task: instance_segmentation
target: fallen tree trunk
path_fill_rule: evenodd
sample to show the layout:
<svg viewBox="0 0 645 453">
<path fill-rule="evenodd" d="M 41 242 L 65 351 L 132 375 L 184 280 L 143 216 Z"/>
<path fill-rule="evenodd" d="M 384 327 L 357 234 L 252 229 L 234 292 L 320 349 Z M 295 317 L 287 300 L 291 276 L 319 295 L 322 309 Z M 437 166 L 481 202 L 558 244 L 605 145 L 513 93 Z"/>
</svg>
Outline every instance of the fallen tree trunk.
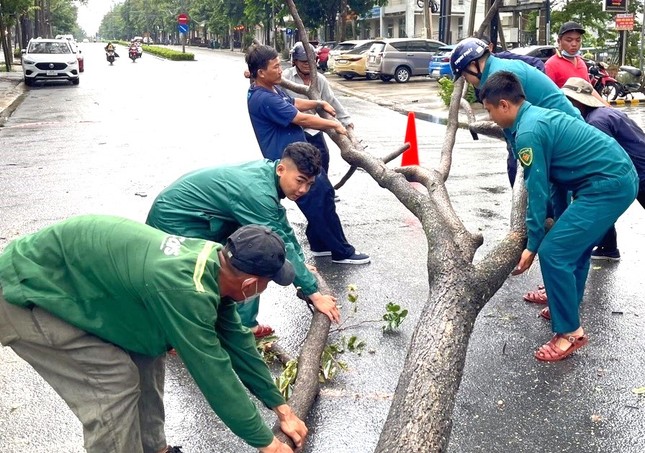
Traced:
<svg viewBox="0 0 645 453">
<path fill-rule="evenodd" d="M 301 419 L 305 419 L 311 408 L 315 399 L 319 392 L 319 373 L 322 354 L 327 342 L 331 322 L 326 315 L 314 309 L 309 330 L 302 347 L 298 360 L 298 372 L 297 379 L 294 385 L 292 395 L 288 402 L 293 412 Z M 290 438 L 281 431 L 277 421 L 272 429 L 278 439 L 294 448 L 294 445 Z M 318 273 L 313 272 L 317 279 L 320 293 L 329 294 L 329 287 Z"/>
<path fill-rule="evenodd" d="M 477 264 L 473 263 L 475 254 L 483 241 L 482 235 L 468 231 L 452 207 L 445 183 L 449 176 L 458 123 L 458 114 L 465 87 L 462 77 L 456 82 L 449 109 L 449 117 L 439 164 L 436 170 L 415 166 L 393 169 L 387 167 L 384 160 L 367 153 L 353 132 L 344 137 L 332 131 L 328 133 L 340 149 L 342 158 L 352 166 L 363 168 L 380 186 L 389 190 L 418 218 L 426 235 L 428 248 L 427 262 L 429 283 L 428 297 L 411 343 L 389 413 L 376 448 L 376 452 L 446 452 L 452 425 L 452 413 L 463 372 L 468 344 L 478 313 L 502 285 L 518 261 L 524 247 L 526 234 L 524 222 L 526 195 L 522 184 L 515 184 L 509 233 Z M 298 392 L 294 389 L 292 401 L 311 400 L 318 390 L 316 386 L 302 384 Z M 496 15 L 501 0 L 495 0 L 478 34 L 482 34 L 491 18 Z M 471 131 L 499 135 L 499 130 L 489 124 L 477 124 Z M 286 1 L 299 30 L 305 30 L 293 1 Z M 309 97 L 320 98 L 315 88 L 317 74 L 312 73 L 313 81 L 307 92 Z M 314 374 L 308 372 L 305 378 L 305 364 L 300 362 L 298 379 L 311 379 Z M 305 33 L 301 33 L 312 67 L 314 62 Z M 305 341 L 321 341 L 322 337 L 312 330 Z M 419 182 L 428 191 L 424 194 L 412 187 L 410 182 Z M 320 356 L 306 366 L 315 367 L 317 376 Z M 308 396 L 299 395 L 300 391 L 311 392 Z M 474 121 L 473 115 L 468 115 L 469 123 Z"/>
</svg>

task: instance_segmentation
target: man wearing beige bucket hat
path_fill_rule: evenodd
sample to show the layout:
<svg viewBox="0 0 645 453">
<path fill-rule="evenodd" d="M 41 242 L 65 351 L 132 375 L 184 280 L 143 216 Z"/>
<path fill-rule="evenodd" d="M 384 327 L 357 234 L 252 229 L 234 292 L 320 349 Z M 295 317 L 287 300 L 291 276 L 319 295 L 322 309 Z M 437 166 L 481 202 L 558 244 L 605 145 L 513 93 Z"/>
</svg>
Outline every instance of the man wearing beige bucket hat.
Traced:
<svg viewBox="0 0 645 453">
<path fill-rule="evenodd" d="M 637 199 L 645 209 L 645 132 L 626 114 L 620 110 L 607 107 L 594 96 L 594 91 L 590 83 L 580 78 L 571 77 L 565 83 L 561 90 L 581 113 L 587 123 L 599 129 L 615 139 L 626 151 L 633 163 L 639 177 L 639 188 Z M 615 228 L 613 225 L 592 253 L 592 259 L 616 261 L 620 259 L 620 253 L 617 246 L 617 237 Z"/>
</svg>

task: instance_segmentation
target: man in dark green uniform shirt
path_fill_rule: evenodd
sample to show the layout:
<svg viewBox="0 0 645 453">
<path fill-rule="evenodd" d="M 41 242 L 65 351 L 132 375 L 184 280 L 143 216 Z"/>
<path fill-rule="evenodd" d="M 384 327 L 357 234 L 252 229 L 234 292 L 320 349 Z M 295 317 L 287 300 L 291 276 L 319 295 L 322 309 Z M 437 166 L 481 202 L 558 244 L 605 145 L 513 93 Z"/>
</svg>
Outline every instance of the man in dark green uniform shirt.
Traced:
<svg viewBox="0 0 645 453">
<path fill-rule="evenodd" d="M 154 201 L 147 218 L 146 223 L 168 233 L 220 242 L 241 225 L 254 224 L 265 225 L 280 235 L 286 246 L 287 259 L 293 264 L 296 274 L 294 285 L 301 288 L 320 312 L 325 313 L 332 321 L 339 322 L 340 316 L 334 296 L 320 294 L 315 278 L 305 264 L 304 255 L 293 230 L 288 221 L 281 199 L 286 198 L 295 201 L 307 194 L 321 168 L 320 153 L 316 147 L 305 142 L 295 142 L 286 147 L 280 161 L 260 160 L 238 165 L 222 166 L 200 169 L 183 176 L 162 191 Z M 259 297 L 237 308 L 243 324 L 251 329 L 258 338 L 274 332 L 270 327 L 261 325 L 256 320 L 259 307 Z"/>
<path fill-rule="evenodd" d="M 509 128 L 515 139 L 516 156 L 524 168 L 524 175 L 528 196 L 527 219 L 528 243 L 513 274 L 520 274 L 530 267 L 536 254 L 540 255 L 541 270 L 547 292 L 552 325 L 555 336 L 535 352 L 536 359 L 543 361 L 562 360 L 589 341 L 580 324 L 579 305 L 583 297 L 592 249 L 616 220 L 634 201 L 638 186 L 638 177 L 630 158 L 621 146 L 612 138 L 597 129 L 562 112 L 537 107 L 527 102 L 521 84 L 513 73 L 501 71 L 490 76 L 481 93 L 484 105 L 491 117 L 500 127 Z M 551 183 L 563 191 L 571 191 L 573 200 L 547 234 L 544 228 Z"/>
<path fill-rule="evenodd" d="M 294 269 L 286 259 L 283 240 L 266 227 L 253 225 L 241 228 L 230 236 L 225 247 L 213 242 L 170 235 L 146 225 L 122 218 L 103 216 L 81 216 L 64 221 L 10 243 L 0 256 L 0 343 L 10 347 L 45 379 L 67 403 L 84 426 L 85 449 L 94 453 L 153 453 L 169 451 L 164 434 L 163 393 L 163 358 L 167 349 L 174 348 L 215 412 L 234 433 L 262 452 L 292 452 L 290 448 L 277 440 L 246 393 L 245 387 L 279 416 L 282 430 L 301 446 L 307 429 L 285 403 L 256 347 L 253 335 L 240 324 L 235 303 L 260 294 L 272 280 L 284 286 L 293 283 Z"/>
</svg>

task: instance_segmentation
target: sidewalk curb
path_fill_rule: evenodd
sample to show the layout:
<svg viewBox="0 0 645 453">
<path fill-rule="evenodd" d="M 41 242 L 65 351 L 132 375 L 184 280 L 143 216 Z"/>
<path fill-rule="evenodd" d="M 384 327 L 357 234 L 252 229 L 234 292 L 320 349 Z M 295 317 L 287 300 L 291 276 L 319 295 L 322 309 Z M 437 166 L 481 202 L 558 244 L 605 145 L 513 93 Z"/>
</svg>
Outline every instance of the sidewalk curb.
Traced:
<svg viewBox="0 0 645 453">
<path fill-rule="evenodd" d="M 23 81 L 20 81 L 7 93 L 4 96 L 9 99 L 13 99 L 0 111 L 0 127 L 4 126 L 6 121 L 24 100 L 27 94 L 27 90 L 26 89 Z"/>
<path fill-rule="evenodd" d="M 645 105 L 645 99 L 638 99 L 624 100 L 618 99 L 616 100 L 609 101 L 607 102 L 611 105 L 624 106 L 632 106 Z"/>
</svg>

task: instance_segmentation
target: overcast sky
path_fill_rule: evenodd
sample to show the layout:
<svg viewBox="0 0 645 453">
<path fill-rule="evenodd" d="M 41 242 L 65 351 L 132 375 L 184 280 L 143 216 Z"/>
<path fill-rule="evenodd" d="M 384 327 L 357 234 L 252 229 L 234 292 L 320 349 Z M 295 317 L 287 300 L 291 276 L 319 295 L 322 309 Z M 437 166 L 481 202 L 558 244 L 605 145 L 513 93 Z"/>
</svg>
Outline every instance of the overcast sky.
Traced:
<svg viewBox="0 0 645 453">
<path fill-rule="evenodd" d="M 85 6 L 78 4 L 78 23 L 89 36 L 95 35 L 98 31 L 102 19 L 107 12 L 109 12 L 113 5 L 121 3 L 123 0 L 88 0 L 87 5 Z"/>
</svg>

